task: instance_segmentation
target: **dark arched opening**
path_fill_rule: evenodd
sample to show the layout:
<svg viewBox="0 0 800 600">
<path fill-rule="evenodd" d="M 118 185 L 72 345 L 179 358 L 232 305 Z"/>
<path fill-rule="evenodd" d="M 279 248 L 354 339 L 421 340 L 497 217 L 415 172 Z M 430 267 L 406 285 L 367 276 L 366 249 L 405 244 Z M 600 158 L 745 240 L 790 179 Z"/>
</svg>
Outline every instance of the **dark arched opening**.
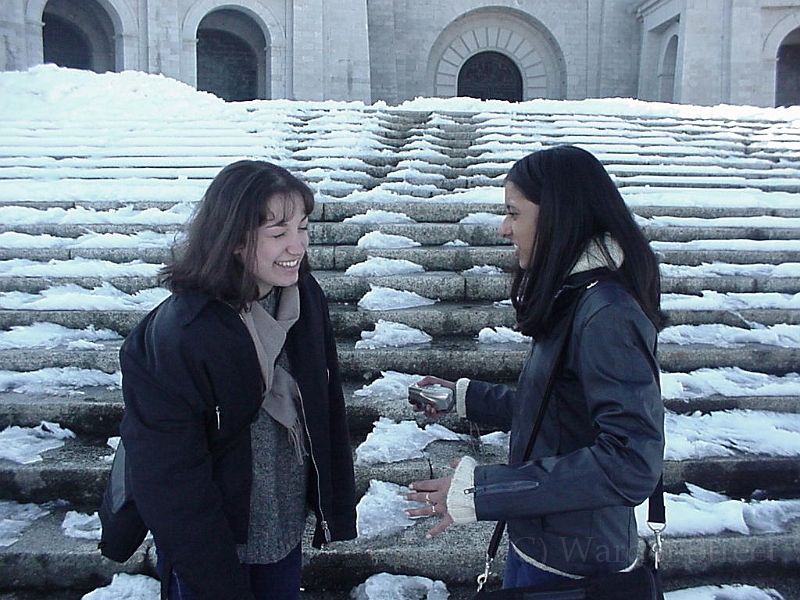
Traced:
<svg viewBox="0 0 800 600">
<path fill-rule="evenodd" d="M 674 102 L 674 97 L 675 79 L 677 63 L 678 36 L 672 36 L 669 41 L 664 55 L 659 74 L 659 100 L 662 102 Z"/>
<path fill-rule="evenodd" d="M 800 28 L 789 34 L 784 40 L 778 50 L 777 58 L 775 100 L 776 106 L 787 106 L 800 105 Z"/>
<path fill-rule="evenodd" d="M 92 69 L 92 48 L 86 35 L 76 26 L 70 22 L 54 14 L 44 13 L 43 18 L 43 57 L 45 63 L 52 63 L 62 67 L 88 70 Z"/>
<path fill-rule="evenodd" d="M 240 37 L 229 32 L 215 29 L 200 29 L 198 33 L 197 54 L 197 89 L 210 92 L 228 101 L 243 101 L 258 98 L 257 61 L 254 50 Z"/>
<path fill-rule="evenodd" d="M 458 73 L 457 95 L 477 98 L 485 100 L 490 99 L 504 100 L 518 102 L 523 100 L 522 77 L 519 69 L 513 61 L 504 54 L 493 51 L 484 51 L 470 57 L 463 65 Z"/>
</svg>

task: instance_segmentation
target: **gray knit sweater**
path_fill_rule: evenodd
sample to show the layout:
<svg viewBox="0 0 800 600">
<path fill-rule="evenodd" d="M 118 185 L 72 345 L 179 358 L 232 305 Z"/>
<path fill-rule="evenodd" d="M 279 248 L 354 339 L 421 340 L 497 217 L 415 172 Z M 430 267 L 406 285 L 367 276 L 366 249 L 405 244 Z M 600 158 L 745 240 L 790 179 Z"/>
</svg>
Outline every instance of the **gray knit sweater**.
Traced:
<svg viewBox="0 0 800 600">
<path fill-rule="evenodd" d="M 256 421 L 251 426 L 253 465 L 253 480 L 251 496 L 248 543 L 238 547 L 240 561 L 249 564 L 266 564 L 276 562 L 288 555 L 301 541 L 305 527 L 307 514 L 306 489 L 309 464 L 307 458 L 302 464 L 298 463 L 297 454 L 289 442 L 288 430 L 269 415 L 263 406 Z M 282 349 L 276 362 L 291 374 L 291 367 Z M 274 293 L 267 297 L 273 302 L 262 304 L 270 314 L 275 315 Z M 301 417 L 302 413 L 298 396 L 296 404 Z"/>
</svg>

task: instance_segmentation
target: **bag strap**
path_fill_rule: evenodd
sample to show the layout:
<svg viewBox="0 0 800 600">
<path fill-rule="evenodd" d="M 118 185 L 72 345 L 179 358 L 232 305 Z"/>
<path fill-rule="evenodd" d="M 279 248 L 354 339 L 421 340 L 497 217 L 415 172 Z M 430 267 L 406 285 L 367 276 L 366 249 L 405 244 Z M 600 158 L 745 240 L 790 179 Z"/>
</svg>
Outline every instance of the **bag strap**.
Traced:
<svg viewBox="0 0 800 600">
<path fill-rule="evenodd" d="M 531 453 L 542 424 L 558 372 L 563 362 L 568 340 L 573 328 L 573 322 L 579 301 L 585 291 L 597 284 L 599 280 L 594 280 L 584 285 L 571 305 L 566 326 L 561 332 L 557 340 L 557 357 L 548 379 L 541 405 L 523 456 L 523 462 L 527 461 Z M 648 501 L 648 525 L 656 537 L 655 562 L 657 568 L 661 544 L 661 533 L 666 526 L 665 509 L 663 490 L 663 473 Z M 478 592 L 480 592 L 488 579 L 489 570 L 498 550 L 506 525 L 506 521 L 502 520 L 497 523 L 489 543 L 486 555 L 486 563 L 484 573 L 478 576 Z"/>
<path fill-rule="evenodd" d="M 548 378 L 543 397 L 534 425 L 523 456 L 523 462 L 528 460 L 542 425 L 551 393 L 559 370 L 566 351 L 567 341 L 572 331 L 574 318 L 581 297 L 584 291 L 596 285 L 597 280 L 593 280 L 582 287 L 579 293 L 572 303 L 566 319 L 566 325 L 561 331 L 556 341 L 557 352 L 554 364 Z M 485 576 L 488 576 L 488 569 L 496 554 L 506 526 L 506 520 L 497 521 L 486 555 L 487 565 Z M 485 581 L 481 582 L 481 576 L 479 576 L 479 591 Z"/>
</svg>

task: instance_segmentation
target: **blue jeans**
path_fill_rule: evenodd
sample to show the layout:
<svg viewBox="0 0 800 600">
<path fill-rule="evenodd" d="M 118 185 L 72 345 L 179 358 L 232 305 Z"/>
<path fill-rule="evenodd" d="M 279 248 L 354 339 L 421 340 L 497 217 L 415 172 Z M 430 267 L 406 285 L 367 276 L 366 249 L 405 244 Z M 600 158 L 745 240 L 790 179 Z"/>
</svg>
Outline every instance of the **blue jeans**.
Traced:
<svg viewBox="0 0 800 600">
<path fill-rule="evenodd" d="M 244 565 L 250 577 L 250 588 L 256 600 L 298 600 L 300 595 L 302 568 L 302 552 L 301 547 L 299 543 L 286 557 L 274 563 Z M 168 589 L 168 600 L 195 600 L 193 595 L 177 572 L 172 571 Z M 158 573 L 162 574 L 163 565 L 159 555 L 158 566 Z"/>
<path fill-rule="evenodd" d="M 506 561 L 503 582 L 503 588 L 514 588 L 532 586 L 541 586 L 563 582 L 570 581 L 570 579 L 541 569 L 522 560 L 510 544 Z"/>
</svg>

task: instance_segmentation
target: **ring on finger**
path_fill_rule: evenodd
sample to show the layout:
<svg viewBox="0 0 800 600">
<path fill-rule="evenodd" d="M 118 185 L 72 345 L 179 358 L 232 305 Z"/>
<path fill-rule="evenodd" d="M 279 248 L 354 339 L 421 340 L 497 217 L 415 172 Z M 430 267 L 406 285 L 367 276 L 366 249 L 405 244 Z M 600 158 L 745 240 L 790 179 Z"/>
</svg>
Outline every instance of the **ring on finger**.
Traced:
<svg viewBox="0 0 800 600">
<path fill-rule="evenodd" d="M 425 502 L 428 504 L 432 504 L 429 493 L 426 493 L 425 498 Z"/>
<path fill-rule="evenodd" d="M 436 514 L 436 506 L 435 504 L 431 504 L 432 513 L 430 514 Z"/>
</svg>

